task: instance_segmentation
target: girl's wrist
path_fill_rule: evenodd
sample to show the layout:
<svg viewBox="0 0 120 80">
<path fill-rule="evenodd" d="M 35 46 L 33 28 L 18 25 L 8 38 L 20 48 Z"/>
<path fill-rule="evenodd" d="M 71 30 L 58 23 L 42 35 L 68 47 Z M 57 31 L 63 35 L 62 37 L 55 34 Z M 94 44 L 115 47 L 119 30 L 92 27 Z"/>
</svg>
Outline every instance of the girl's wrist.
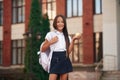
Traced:
<svg viewBox="0 0 120 80">
<path fill-rule="evenodd" d="M 52 44 L 50 40 L 49 43 L 50 46 Z"/>
<path fill-rule="evenodd" d="M 75 39 L 75 38 L 73 38 L 72 40 L 74 43 Z"/>
<path fill-rule="evenodd" d="M 72 39 L 72 43 L 74 43 L 75 39 Z"/>
</svg>

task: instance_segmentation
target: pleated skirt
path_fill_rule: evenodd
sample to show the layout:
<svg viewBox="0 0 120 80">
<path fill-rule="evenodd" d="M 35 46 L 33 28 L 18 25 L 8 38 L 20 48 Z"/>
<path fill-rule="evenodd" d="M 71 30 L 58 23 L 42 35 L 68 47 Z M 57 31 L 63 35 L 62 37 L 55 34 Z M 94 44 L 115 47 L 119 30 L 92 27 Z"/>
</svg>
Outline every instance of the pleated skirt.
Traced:
<svg viewBox="0 0 120 80">
<path fill-rule="evenodd" d="M 50 74 L 63 74 L 68 73 L 73 71 L 72 65 L 70 60 L 69 57 L 66 57 L 66 51 L 56 51 L 58 52 L 53 52 L 52 58 L 51 61 L 50 70 Z"/>
</svg>

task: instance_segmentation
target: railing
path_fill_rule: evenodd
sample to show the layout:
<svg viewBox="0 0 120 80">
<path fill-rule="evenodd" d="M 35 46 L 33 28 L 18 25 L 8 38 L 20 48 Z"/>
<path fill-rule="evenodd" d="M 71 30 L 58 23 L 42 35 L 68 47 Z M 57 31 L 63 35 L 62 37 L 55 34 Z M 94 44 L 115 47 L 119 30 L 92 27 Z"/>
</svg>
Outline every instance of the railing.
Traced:
<svg viewBox="0 0 120 80">
<path fill-rule="evenodd" d="M 109 67 L 112 68 L 117 69 L 117 65 L 116 67 L 117 64 L 115 63 L 116 59 L 117 56 L 113 55 L 104 55 L 104 58 L 102 59 L 98 62 L 96 67 L 95 68 L 96 76 L 96 80 L 101 80 L 101 79 L 103 75 L 103 61 L 104 61 L 108 67 L 106 68 L 109 69 Z M 109 61 L 111 61 L 112 61 L 113 64 L 111 66 L 111 62 L 110 64 Z M 108 61 L 109 62 L 107 62 L 105 61 Z M 105 59 L 106 59 L 107 60 L 105 60 Z M 103 60 L 103 59 L 104 59 L 104 60 Z"/>
<path fill-rule="evenodd" d="M 96 76 L 96 80 L 100 80 L 100 79 L 102 75 L 103 62 L 103 59 L 101 59 L 97 64 L 95 68 Z"/>
</svg>

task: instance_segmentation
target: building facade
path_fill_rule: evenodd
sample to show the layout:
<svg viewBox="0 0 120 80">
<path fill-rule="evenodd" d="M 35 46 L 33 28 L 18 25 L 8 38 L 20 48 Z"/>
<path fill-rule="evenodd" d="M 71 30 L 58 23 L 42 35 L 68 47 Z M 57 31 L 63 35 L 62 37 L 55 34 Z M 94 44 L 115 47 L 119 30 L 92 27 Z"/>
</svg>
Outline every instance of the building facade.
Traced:
<svg viewBox="0 0 120 80">
<path fill-rule="evenodd" d="M 50 20 L 50 24 L 51 30 L 53 30 L 52 25 L 53 20 L 56 15 L 61 14 L 65 16 L 66 16 L 67 20 L 68 31 L 70 35 L 73 35 L 78 32 L 82 34 L 82 40 L 78 41 L 75 42 L 74 52 L 70 55 L 72 61 L 74 66 L 81 66 L 78 64 L 89 65 L 90 65 L 100 61 L 98 58 L 102 59 L 103 57 L 103 62 L 104 70 L 119 70 L 120 60 L 119 62 L 120 56 L 119 58 L 120 52 L 119 47 L 120 41 L 119 43 L 120 36 L 119 38 L 120 30 L 119 32 L 120 22 L 119 24 L 120 18 L 119 14 L 120 12 L 120 0 L 40 0 L 41 5 L 42 9 L 42 13 L 48 13 L 48 15 Z M 0 69 L 15 69 L 24 68 L 24 55 L 25 47 L 23 35 L 28 29 L 28 25 L 30 12 L 31 0 L 0 0 Z M 100 50 L 97 49 L 101 46 Z M 103 52 L 102 54 L 102 50 L 103 48 Z M 102 41 L 101 42 L 101 43 L 98 42 Z M 111 64 L 115 63 L 114 64 L 114 65 Z"/>
</svg>

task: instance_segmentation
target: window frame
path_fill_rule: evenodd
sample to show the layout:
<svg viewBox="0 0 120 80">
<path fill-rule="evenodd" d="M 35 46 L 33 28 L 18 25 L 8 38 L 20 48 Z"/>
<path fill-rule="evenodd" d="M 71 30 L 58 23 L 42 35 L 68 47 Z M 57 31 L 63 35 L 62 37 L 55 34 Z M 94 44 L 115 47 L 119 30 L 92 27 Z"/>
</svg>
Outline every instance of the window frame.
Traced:
<svg viewBox="0 0 120 80">
<path fill-rule="evenodd" d="M 94 0 L 94 14 L 102 14 L 102 0 L 100 0 L 99 1 L 100 2 L 98 8 L 99 6 L 99 12 L 97 12 L 98 7 L 97 9 L 96 5 L 97 7 L 97 2 L 95 1 L 98 1 L 98 0 Z"/>
<path fill-rule="evenodd" d="M 12 65 L 21 65 L 24 64 L 25 49 L 24 49 L 26 47 L 24 46 L 24 40 L 23 39 L 19 39 L 19 40 L 12 40 L 12 44 L 11 47 L 12 47 L 12 51 L 11 51 L 11 58 L 12 60 L 11 60 L 11 63 Z M 19 45 L 19 44 L 21 44 Z M 20 42 L 20 43 L 19 42 Z M 21 45 L 21 46 L 20 45 Z M 14 52 L 15 51 L 15 52 Z M 20 51 L 20 52 L 19 51 Z M 19 55 L 20 55 L 20 56 Z M 20 60 L 19 60 L 20 59 Z"/>
<path fill-rule="evenodd" d="M 70 17 L 78 17 L 83 15 L 83 0 L 70 0 L 68 1 L 68 0 L 66 1 L 66 15 L 69 19 Z M 75 11 L 74 11 L 74 6 L 75 4 L 74 3 L 76 1 L 76 4 L 77 4 L 76 7 L 77 8 L 76 13 L 74 13 Z M 72 13 L 69 16 L 68 13 Z M 69 7 L 71 6 L 71 9 Z M 81 9 L 79 7 L 81 7 Z M 74 14 L 76 14 L 74 15 Z M 80 6 L 81 5 L 81 6 Z M 68 9 L 69 8 L 69 9 Z"/>
<path fill-rule="evenodd" d="M 24 5 L 25 1 L 26 0 L 20 0 L 18 1 L 19 0 L 12 0 L 12 23 L 14 24 L 19 23 L 23 23 L 25 20 L 25 3 Z M 20 1 L 20 3 L 22 4 L 19 4 L 19 2 Z M 14 1 L 15 1 L 15 2 L 14 3 Z"/>
</svg>

